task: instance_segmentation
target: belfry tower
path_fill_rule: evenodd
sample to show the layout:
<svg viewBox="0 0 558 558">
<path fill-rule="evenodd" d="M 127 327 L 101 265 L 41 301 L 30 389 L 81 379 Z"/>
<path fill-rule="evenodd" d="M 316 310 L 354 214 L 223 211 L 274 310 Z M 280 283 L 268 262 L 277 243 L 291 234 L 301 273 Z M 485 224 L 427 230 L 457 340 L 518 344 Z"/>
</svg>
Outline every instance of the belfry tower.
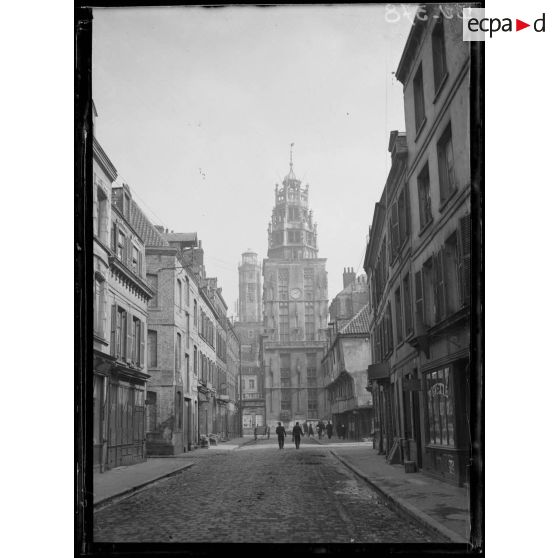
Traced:
<svg viewBox="0 0 558 558">
<path fill-rule="evenodd" d="M 321 401 L 317 371 L 324 352 L 326 339 L 328 306 L 326 259 L 318 258 L 317 227 L 313 220 L 313 215 L 308 206 L 309 186 L 302 187 L 293 170 L 292 149 L 291 145 L 289 173 L 285 177 L 281 186 L 275 186 L 275 204 L 268 230 L 268 257 L 263 263 L 264 286 L 263 293 L 264 332 L 263 347 L 263 362 L 265 369 L 266 412 L 269 422 L 283 421 L 289 428 L 297 421 L 317 421 L 320 417 Z"/>
</svg>

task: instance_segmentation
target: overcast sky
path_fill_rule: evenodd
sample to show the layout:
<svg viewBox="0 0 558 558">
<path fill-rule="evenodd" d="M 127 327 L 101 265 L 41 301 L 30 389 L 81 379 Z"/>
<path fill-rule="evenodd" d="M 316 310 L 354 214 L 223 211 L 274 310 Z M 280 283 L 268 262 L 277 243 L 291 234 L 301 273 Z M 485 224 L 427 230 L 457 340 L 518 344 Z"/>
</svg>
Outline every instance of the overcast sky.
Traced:
<svg viewBox="0 0 558 558">
<path fill-rule="evenodd" d="M 294 142 L 294 170 L 297 177 L 310 185 L 310 206 L 318 226 L 319 257 L 327 258 L 330 300 L 342 287 L 343 267 L 352 267 L 362 274 L 363 255 L 374 206 L 384 185 L 388 169 L 388 138 L 390 130 L 404 130 L 402 86 L 393 78 L 412 22 L 403 16 L 398 23 L 387 23 L 384 5 L 314 6 L 270 7 L 234 7 L 206 9 L 196 7 L 95 9 L 93 25 L 93 97 L 97 109 L 96 136 L 140 205 L 154 222 L 177 232 L 197 232 L 204 246 L 207 276 L 217 276 L 232 315 L 238 295 L 238 266 L 243 250 L 252 249 L 263 259 L 267 254 L 267 228 L 274 202 L 274 188 L 288 172 L 290 142 Z"/>
</svg>

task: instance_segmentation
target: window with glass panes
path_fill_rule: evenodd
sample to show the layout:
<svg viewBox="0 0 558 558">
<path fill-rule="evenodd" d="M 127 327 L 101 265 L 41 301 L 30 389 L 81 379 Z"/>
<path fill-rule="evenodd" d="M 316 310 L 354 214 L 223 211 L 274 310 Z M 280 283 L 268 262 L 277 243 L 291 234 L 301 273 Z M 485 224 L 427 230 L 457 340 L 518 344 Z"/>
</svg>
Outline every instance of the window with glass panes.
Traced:
<svg viewBox="0 0 558 558">
<path fill-rule="evenodd" d="M 313 388 L 311 390 L 310 387 L 307 391 L 308 397 L 308 418 L 318 418 L 318 390 Z"/>
<path fill-rule="evenodd" d="M 424 380 L 426 402 L 428 417 L 428 439 L 430 444 L 455 447 L 455 426 L 454 405 L 453 374 L 450 367 L 446 367 L 435 371 L 429 372 L 424 375 Z"/>
<path fill-rule="evenodd" d="M 430 189 L 430 180 L 428 163 L 426 163 L 417 177 L 417 181 L 419 204 L 419 216 L 420 228 L 425 227 L 432 219 Z"/>
<path fill-rule="evenodd" d="M 317 360 L 316 353 L 306 353 L 307 369 L 307 384 L 309 387 L 313 387 L 317 385 Z"/>
<path fill-rule="evenodd" d="M 452 139 L 451 123 L 445 130 L 437 145 L 438 165 L 439 175 L 440 203 L 442 204 L 447 200 L 456 189 L 456 183 L 454 169 L 454 163 Z"/>
</svg>

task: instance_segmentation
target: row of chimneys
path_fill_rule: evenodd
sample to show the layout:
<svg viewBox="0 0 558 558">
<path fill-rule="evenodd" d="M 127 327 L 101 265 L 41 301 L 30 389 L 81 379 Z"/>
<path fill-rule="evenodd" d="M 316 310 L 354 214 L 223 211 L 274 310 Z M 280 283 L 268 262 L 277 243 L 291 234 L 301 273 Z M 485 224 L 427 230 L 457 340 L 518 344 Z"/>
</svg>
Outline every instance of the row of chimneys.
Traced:
<svg viewBox="0 0 558 558">
<path fill-rule="evenodd" d="M 353 268 L 349 268 L 344 268 L 343 277 L 343 289 L 344 289 L 354 282 L 356 278 L 356 273 L 355 273 Z"/>
</svg>

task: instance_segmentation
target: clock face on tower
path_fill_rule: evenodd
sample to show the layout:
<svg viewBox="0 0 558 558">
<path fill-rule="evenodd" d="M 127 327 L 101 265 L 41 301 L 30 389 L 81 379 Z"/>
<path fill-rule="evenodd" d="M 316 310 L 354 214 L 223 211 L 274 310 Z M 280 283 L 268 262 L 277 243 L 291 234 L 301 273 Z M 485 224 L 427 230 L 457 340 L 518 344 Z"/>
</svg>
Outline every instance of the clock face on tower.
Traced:
<svg viewBox="0 0 558 558">
<path fill-rule="evenodd" d="M 290 292 L 291 298 L 292 298 L 296 300 L 300 298 L 302 293 L 300 289 L 296 288 L 292 288 Z"/>
</svg>

